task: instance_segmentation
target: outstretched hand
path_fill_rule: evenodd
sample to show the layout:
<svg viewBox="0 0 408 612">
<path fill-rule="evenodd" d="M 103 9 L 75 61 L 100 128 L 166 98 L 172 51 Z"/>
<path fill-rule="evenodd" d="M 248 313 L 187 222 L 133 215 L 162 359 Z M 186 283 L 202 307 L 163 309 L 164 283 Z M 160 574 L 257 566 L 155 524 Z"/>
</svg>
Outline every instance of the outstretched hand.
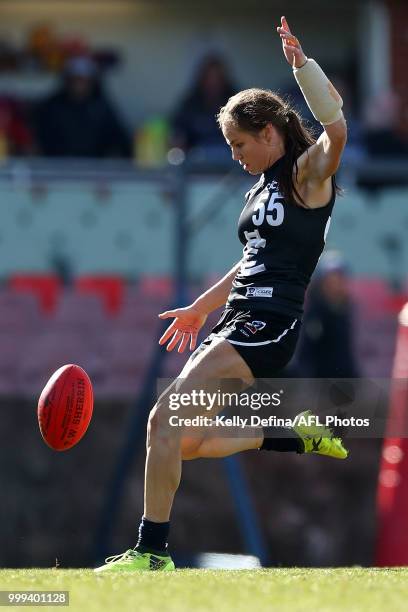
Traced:
<svg viewBox="0 0 408 612">
<path fill-rule="evenodd" d="M 201 312 L 192 305 L 187 307 L 166 311 L 158 315 L 160 319 L 174 318 L 174 320 L 164 333 L 160 339 L 158 344 L 163 345 L 171 338 L 166 348 L 167 351 L 171 351 L 180 342 L 178 349 L 178 353 L 183 353 L 188 343 L 191 351 L 195 349 L 196 345 L 198 332 L 204 324 L 208 315 Z"/>
<path fill-rule="evenodd" d="M 306 63 L 307 59 L 296 36 L 292 34 L 285 17 L 281 16 L 281 26 L 276 28 L 282 40 L 283 51 L 286 59 L 293 68 L 299 68 Z"/>
</svg>

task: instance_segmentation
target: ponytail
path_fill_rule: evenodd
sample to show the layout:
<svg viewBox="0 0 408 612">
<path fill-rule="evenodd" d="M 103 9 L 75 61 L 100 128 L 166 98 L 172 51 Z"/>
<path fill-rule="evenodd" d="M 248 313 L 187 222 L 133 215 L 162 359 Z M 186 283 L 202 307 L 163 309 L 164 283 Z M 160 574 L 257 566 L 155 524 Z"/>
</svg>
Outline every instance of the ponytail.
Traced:
<svg viewBox="0 0 408 612">
<path fill-rule="evenodd" d="M 305 127 L 299 114 L 292 108 L 286 105 L 284 114 L 285 120 L 283 133 L 285 149 L 285 154 L 284 161 L 278 181 L 282 195 L 288 202 L 292 202 L 296 204 L 300 203 L 304 207 L 308 208 L 303 199 L 296 188 L 293 178 L 293 168 L 295 168 L 296 180 L 298 176 L 298 165 L 297 160 L 309 147 L 315 143 L 315 139 L 311 131 Z"/>
</svg>

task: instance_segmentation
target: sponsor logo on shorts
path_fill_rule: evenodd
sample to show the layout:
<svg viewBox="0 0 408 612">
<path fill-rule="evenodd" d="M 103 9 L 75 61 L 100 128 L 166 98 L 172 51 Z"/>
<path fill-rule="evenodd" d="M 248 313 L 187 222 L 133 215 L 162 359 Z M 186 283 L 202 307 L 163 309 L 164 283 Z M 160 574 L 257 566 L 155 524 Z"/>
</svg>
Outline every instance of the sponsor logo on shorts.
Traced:
<svg viewBox="0 0 408 612">
<path fill-rule="evenodd" d="M 236 330 L 236 326 L 237 322 L 235 321 L 229 321 L 216 335 L 223 337 L 228 337 L 231 332 Z"/>
<path fill-rule="evenodd" d="M 264 297 L 271 298 L 273 294 L 273 288 L 271 287 L 247 287 L 246 292 L 246 297 Z"/>
<path fill-rule="evenodd" d="M 250 322 L 245 322 L 244 327 L 248 330 L 253 334 L 254 334 L 258 331 L 262 330 L 266 325 L 266 323 L 262 321 L 257 320 Z M 242 330 L 241 330 L 243 334 L 249 336 Z"/>
</svg>

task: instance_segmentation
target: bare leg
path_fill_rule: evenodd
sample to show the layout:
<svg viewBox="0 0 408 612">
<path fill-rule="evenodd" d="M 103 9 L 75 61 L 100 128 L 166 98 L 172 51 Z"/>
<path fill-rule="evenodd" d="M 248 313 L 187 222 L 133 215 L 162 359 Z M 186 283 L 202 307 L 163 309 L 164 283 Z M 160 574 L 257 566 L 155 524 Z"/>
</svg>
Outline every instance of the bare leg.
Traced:
<svg viewBox="0 0 408 612">
<path fill-rule="evenodd" d="M 145 470 L 144 503 L 144 516 L 151 521 L 158 522 L 168 522 L 175 493 L 179 485 L 181 477 L 181 444 L 176 432 L 166 433 L 161 426 L 159 413 L 160 405 L 156 405 L 152 416 L 149 421 L 148 428 Z"/>
<path fill-rule="evenodd" d="M 202 439 L 197 441 L 197 438 L 188 438 L 182 440 L 182 460 L 190 460 L 198 458 L 220 458 L 229 456 L 247 450 L 259 449 L 262 444 L 264 437 L 263 429 L 260 427 L 244 427 L 245 437 L 238 437 L 237 429 L 224 427 L 223 430 L 223 437 L 213 430 L 207 429 L 204 433 Z"/>
<path fill-rule="evenodd" d="M 180 483 L 182 458 L 181 447 L 182 429 L 171 427 L 169 423 L 168 391 L 160 399 L 152 411 L 149 421 L 147 443 L 147 453 L 145 473 L 145 498 L 144 517 L 153 522 L 168 522 L 175 493 Z M 220 339 L 212 344 L 207 350 L 202 353 L 182 372 L 183 382 L 180 391 L 186 393 L 190 389 L 203 387 L 207 381 L 222 378 L 235 378 L 240 379 L 248 385 L 254 381 L 250 370 L 242 358 L 227 341 Z M 178 409 L 178 418 L 191 416 L 191 407 Z M 173 392 L 172 387 L 169 392 Z"/>
</svg>

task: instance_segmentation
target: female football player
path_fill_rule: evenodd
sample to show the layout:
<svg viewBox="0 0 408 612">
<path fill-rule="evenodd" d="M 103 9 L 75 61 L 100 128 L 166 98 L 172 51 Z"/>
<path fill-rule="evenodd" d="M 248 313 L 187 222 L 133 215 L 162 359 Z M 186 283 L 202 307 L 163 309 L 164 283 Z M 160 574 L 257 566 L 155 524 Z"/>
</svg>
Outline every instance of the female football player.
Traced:
<svg viewBox="0 0 408 612">
<path fill-rule="evenodd" d="M 210 427 L 201 435 L 187 437 L 182 427 L 171 426 L 170 398 L 173 392 L 190 394 L 194 390 L 211 388 L 210 380 L 239 379 L 243 386 L 251 385 L 256 378 L 273 378 L 287 364 L 293 354 L 299 334 L 305 291 L 323 249 L 336 196 L 335 174 L 346 142 L 346 123 L 343 116 L 341 98 L 318 64 L 305 56 L 298 39 L 291 32 L 284 16 L 278 31 L 282 40 L 284 56 L 292 68 L 296 80 L 313 115 L 324 127 L 316 142 L 291 105 L 270 90 L 250 89 L 235 94 L 219 112 L 218 121 L 233 158 L 251 175 L 262 175 L 246 197 L 246 203 L 238 223 L 238 235 L 244 246 L 242 259 L 217 283 L 187 307 L 165 312 L 158 316 L 174 319 L 160 340 L 170 352 L 178 345 L 179 352 L 195 349 L 198 333 L 209 313 L 227 302 L 225 311 L 210 335 L 191 356 L 177 380 L 162 394 L 151 412 L 148 424 L 144 514 L 139 529 L 139 539 L 135 548 L 110 558 L 98 571 L 173 570 L 174 564 L 167 551 L 170 513 L 175 493 L 180 483 L 182 460 L 203 457 L 224 457 L 244 450 L 253 449 L 317 453 L 339 458 L 348 456 L 340 440 L 324 427 L 295 426 L 286 436 L 277 437 L 260 428 L 253 428 L 245 437 L 216 435 Z M 192 415 L 192 405 L 179 405 L 177 416 L 180 421 Z M 211 418 L 224 407 L 212 406 Z M 203 405 L 201 414 L 209 414 Z"/>
</svg>

